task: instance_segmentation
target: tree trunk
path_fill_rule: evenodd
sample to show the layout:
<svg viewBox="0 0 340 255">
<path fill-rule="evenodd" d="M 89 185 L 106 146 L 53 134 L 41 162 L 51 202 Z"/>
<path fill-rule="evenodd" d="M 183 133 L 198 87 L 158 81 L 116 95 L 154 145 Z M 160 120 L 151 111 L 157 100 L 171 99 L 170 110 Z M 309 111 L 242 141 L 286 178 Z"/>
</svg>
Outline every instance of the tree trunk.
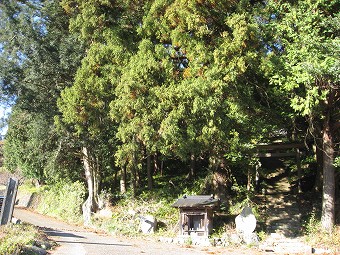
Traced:
<svg viewBox="0 0 340 255">
<path fill-rule="evenodd" d="M 335 178 L 334 155 L 334 147 L 332 134 L 330 124 L 330 114 L 327 115 L 324 123 L 323 138 L 323 190 L 322 209 L 322 213 L 321 222 L 322 226 L 326 231 L 331 232 L 333 228 L 335 221 Z"/>
<path fill-rule="evenodd" d="M 252 176 L 251 170 L 252 169 L 248 168 L 247 173 L 247 191 L 250 191 L 251 189 L 252 177 L 251 174 Z"/>
<path fill-rule="evenodd" d="M 196 161 L 195 154 L 193 153 L 191 153 L 190 158 L 190 168 L 188 176 L 188 177 L 190 180 L 193 176 L 194 178 L 195 173 L 195 169 Z"/>
<path fill-rule="evenodd" d="M 300 151 L 299 148 L 296 148 L 296 163 L 297 167 L 298 179 L 298 193 L 301 193 L 302 192 L 301 187 L 302 174 L 301 163 Z"/>
<path fill-rule="evenodd" d="M 215 196 L 223 201 L 225 201 L 227 197 L 228 190 L 228 186 L 230 183 L 230 172 L 226 164 L 224 159 L 222 158 L 211 157 L 210 159 L 210 163 L 212 170 L 213 168 L 212 187 L 212 191 Z"/>
<path fill-rule="evenodd" d="M 130 168 L 131 178 L 131 187 L 133 196 L 136 196 L 137 192 L 137 165 L 136 152 L 133 152 L 132 161 L 130 165 L 131 169 Z"/>
<path fill-rule="evenodd" d="M 314 189 L 316 192 L 322 192 L 323 180 L 323 157 L 322 142 L 318 139 L 317 138 L 316 145 L 316 150 L 315 148 L 316 154 L 316 168 L 317 166 L 316 172 L 316 176 L 315 180 Z"/>
<path fill-rule="evenodd" d="M 147 158 L 147 172 L 148 188 L 150 190 L 152 190 L 153 186 L 153 180 L 151 168 L 151 155 L 148 155 Z"/>
<path fill-rule="evenodd" d="M 126 185 L 127 181 L 126 170 L 126 166 L 124 165 L 121 170 L 120 186 L 120 193 L 123 194 L 126 192 Z"/>
<path fill-rule="evenodd" d="M 82 207 L 84 220 L 84 224 L 87 225 L 91 222 L 91 213 L 96 212 L 99 208 L 98 204 L 99 192 L 99 175 L 98 168 L 94 167 L 89 154 L 87 147 L 83 147 L 82 150 L 83 159 L 83 163 L 87 185 L 88 193 L 88 197 L 86 201 L 84 203 Z"/>
<path fill-rule="evenodd" d="M 155 152 L 153 156 L 154 168 L 154 173 L 158 173 L 160 172 L 161 177 L 162 175 L 162 167 L 159 166 L 158 154 L 156 153 Z"/>
</svg>

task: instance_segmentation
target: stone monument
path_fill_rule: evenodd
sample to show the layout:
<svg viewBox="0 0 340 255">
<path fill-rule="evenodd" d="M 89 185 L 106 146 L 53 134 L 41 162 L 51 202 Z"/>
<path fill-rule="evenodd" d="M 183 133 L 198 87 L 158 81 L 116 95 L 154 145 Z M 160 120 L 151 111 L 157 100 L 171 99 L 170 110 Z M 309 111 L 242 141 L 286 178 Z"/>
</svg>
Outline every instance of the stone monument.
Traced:
<svg viewBox="0 0 340 255">
<path fill-rule="evenodd" d="M 258 238 L 256 234 L 257 233 L 253 233 L 256 227 L 256 220 L 255 216 L 252 212 L 252 210 L 250 207 L 246 206 L 247 207 L 244 207 L 241 213 L 235 218 L 236 228 L 237 232 L 242 240 L 247 244 L 257 244 L 258 242 Z"/>
<path fill-rule="evenodd" d="M 157 223 L 157 221 L 154 216 L 148 215 L 144 216 L 139 216 L 141 222 L 140 226 L 142 233 L 147 234 L 154 233 L 156 229 Z"/>
</svg>

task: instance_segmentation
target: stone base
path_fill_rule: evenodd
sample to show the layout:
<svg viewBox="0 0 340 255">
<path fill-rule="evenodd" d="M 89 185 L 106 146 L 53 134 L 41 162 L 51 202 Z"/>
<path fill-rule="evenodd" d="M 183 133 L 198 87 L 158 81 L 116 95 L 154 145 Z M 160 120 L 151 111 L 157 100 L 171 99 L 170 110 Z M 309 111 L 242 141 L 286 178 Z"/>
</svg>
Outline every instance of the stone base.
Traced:
<svg viewBox="0 0 340 255">
<path fill-rule="evenodd" d="M 213 240 L 212 240 L 207 237 L 191 236 L 186 235 L 184 236 L 178 236 L 174 238 L 170 238 L 162 237 L 158 240 L 161 242 L 168 243 L 173 243 L 181 245 L 191 245 L 208 247 L 209 246 L 213 246 Z"/>
<path fill-rule="evenodd" d="M 229 239 L 231 243 L 236 244 L 244 244 L 258 246 L 259 244 L 259 239 L 256 233 L 233 233 L 229 235 Z"/>
<path fill-rule="evenodd" d="M 174 238 L 164 237 L 160 237 L 159 240 L 161 242 L 168 243 L 172 243 L 180 245 L 187 245 L 202 246 L 206 247 L 213 246 L 226 247 L 230 245 L 230 244 L 234 244 L 241 245 L 241 244 L 252 245 L 258 246 L 259 242 L 259 240 L 256 233 L 252 233 L 246 236 L 243 236 L 237 233 L 232 233 L 220 238 L 209 238 L 205 236 L 204 237 L 200 236 L 190 236 L 188 235 L 178 236 Z"/>
</svg>

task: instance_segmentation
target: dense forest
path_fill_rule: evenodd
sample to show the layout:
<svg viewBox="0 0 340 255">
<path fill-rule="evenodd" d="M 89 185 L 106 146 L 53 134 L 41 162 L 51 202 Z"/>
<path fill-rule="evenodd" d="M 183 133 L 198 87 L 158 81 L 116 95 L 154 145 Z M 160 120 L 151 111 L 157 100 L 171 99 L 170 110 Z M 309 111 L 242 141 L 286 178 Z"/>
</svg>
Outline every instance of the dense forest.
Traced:
<svg viewBox="0 0 340 255">
<path fill-rule="evenodd" d="M 187 180 L 203 174 L 207 181 L 206 191 L 224 198 L 230 194 L 232 186 L 237 184 L 254 190 L 256 170 L 259 160 L 256 154 L 258 144 L 270 144 L 279 139 L 286 143 L 302 143 L 313 154 L 312 159 L 318 166 L 314 170 L 324 183 L 315 188 L 323 194 L 322 211 L 322 226 L 330 232 L 335 222 L 335 203 L 336 177 L 340 165 L 339 158 L 340 113 L 339 109 L 340 49 L 339 29 L 340 25 L 339 2 L 334 0 L 311 0 L 305 1 L 271 0 L 265 1 L 199 0 L 8 0 L 0 2 L 0 75 L 1 103 L 11 105 L 12 110 L 9 118 L 4 151 L 6 169 L 14 170 L 19 169 L 26 177 L 35 179 L 40 184 L 56 182 L 60 179 L 83 180 L 87 187 L 88 197 L 83 207 L 85 212 L 90 213 L 98 210 L 98 194 L 105 189 L 113 193 L 128 192 L 136 196 L 143 189 L 158 189 L 153 177 L 161 175 L 187 174 Z"/>
</svg>

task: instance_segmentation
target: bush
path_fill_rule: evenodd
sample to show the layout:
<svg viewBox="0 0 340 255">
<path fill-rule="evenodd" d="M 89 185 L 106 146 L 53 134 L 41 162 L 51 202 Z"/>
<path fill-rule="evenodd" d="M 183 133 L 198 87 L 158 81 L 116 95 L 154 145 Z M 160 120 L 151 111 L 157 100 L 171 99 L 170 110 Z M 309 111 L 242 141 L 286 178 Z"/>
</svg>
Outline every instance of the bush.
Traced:
<svg viewBox="0 0 340 255">
<path fill-rule="evenodd" d="M 64 181 L 60 181 L 53 185 L 48 186 L 44 186 L 44 187 L 40 194 L 42 198 L 37 208 L 37 212 L 59 218 L 72 223 L 78 223 L 82 221 L 82 212 L 81 207 L 84 201 L 86 191 L 84 185 L 78 181 L 73 183 L 68 182 Z"/>
</svg>

